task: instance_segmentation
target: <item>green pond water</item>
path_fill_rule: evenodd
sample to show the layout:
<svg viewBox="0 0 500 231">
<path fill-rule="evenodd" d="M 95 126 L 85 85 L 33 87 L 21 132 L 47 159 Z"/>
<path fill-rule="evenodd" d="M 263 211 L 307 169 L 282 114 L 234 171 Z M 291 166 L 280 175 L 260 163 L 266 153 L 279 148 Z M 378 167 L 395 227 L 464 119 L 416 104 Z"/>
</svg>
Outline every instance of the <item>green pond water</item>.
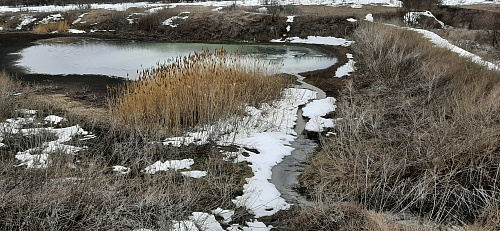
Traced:
<svg viewBox="0 0 500 231">
<path fill-rule="evenodd" d="M 15 64 L 24 68 L 30 73 L 57 75 L 76 74 L 94 74 L 134 79 L 138 79 L 138 71 L 155 66 L 159 63 L 164 63 L 171 59 L 181 56 L 185 56 L 208 49 L 212 51 L 216 49 L 223 48 L 229 52 L 240 52 L 244 54 L 243 58 L 249 59 L 258 58 L 262 64 L 270 67 L 274 72 L 297 73 L 327 68 L 336 63 L 337 59 L 312 48 L 294 45 L 286 45 L 282 44 L 268 45 L 214 44 L 188 43 L 168 43 L 144 42 L 125 40 L 113 40 L 89 38 L 70 37 L 39 40 L 35 45 L 22 50 L 19 54 L 20 58 Z"/>
</svg>

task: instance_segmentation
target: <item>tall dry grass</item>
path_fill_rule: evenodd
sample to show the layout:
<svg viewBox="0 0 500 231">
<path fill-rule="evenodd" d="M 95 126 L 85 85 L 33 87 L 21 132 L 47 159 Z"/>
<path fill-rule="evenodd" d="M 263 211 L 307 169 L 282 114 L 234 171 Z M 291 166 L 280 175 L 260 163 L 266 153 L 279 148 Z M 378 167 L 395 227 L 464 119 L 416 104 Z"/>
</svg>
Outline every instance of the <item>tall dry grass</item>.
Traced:
<svg viewBox="0 0 500 231">
<path fill-rule="evenodd" d="M 1 72 L 0 73 L 0 108 L 3 110 L 0 110 L 0 119 L 5 119 L 11 115 L 14 110 L 16 100 L 15 96 L 12 95 L 16 93 L 20 90 L 20 83 L 15 80 L 8 74 L 4 71 L 3 71 Z"/>
<path fill-rule="evenodd" d="M 54 32 L 56 31 L 63 32 L 69 29 L 71 29 L 66 20 L 62 20 L 64 21 L 50 22 L 52 23 L 42 24 L 38 24 L 34 30 L 32 31 L 35 33 L 42 34 Z"/>
<path fill-rule="evenodd" d="M 348 86 L 339 101 L 338 116 L 343 118 L 334 129 L 338 136 L 322 139 L 323 151 L 312 160 L 301 181 L 312 189 L 311 194 L 317 198 L 333 198 L 337 200 L 357 201 L 372 210 L 397 212 L 411 212 L 443 224 L 450 222 L 461 224 L 481 223 L 481 227 L 496 229 L 500 227 L 498 222 L 500 154 L 500 75 L 446 50 L 435 47 L 416 33 L 379 24 L 367 23 L 360 25 L 352 35 L 356 43 L 353 47 L 359 68 L 356 76 L 349 80 Z"/>
<path fill-rule="evenodd" d="M 115 90 L 116 94 L 112 99 L 109 106 L 110 114 L 115 122 L 134 128 L 138 128 L 141 132 L 151 131 L 162 134 L 174 134 L 187 128 L 191 128 L 200 125 L 207 125 L 212 124 L 222 119 L 235 115 L 242 114 L 246 105 L 257 105 L 263 102 L 268 102 L 279 97 L 282 89 L 287 83 L 286 78 L 275 76 L 267 76 L 264 69 L 256 63 L 252 61 L 246 64 L 239 59 L 243 57 L 227 55 L 225 51 L 220 50 L 213 52 L 207 51 L 176 59 L 169 64 L 162 64 L 155 68 L 148 69 L 143 71 L 139 80 L 124 85 Z"/>
</svg>

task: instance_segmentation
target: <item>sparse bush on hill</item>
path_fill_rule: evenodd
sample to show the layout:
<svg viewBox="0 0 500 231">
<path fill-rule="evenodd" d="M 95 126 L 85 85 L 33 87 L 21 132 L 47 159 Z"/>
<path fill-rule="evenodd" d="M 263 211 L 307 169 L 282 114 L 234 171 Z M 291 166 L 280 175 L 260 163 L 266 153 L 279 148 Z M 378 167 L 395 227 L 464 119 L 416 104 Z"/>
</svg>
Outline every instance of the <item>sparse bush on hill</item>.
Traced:
<svg viewBox="0 0 500 231">
<path fill-rule="evenodd" d="M 497 230 L 498 210 L 500 188 L 498 184 L 500 156 L 500 75 L 446 50 L 435 47 L 429 42 L 413 32 L 371 23 L 360 25 L 352 35 L 356 42 L 353 46 L 359 69 L 339 101 L 338 117 L 343 118 L 335 127 L 336 136 L 322 139 L 323 151 L 314 157 L 310 166 L 302 176 L 301 182 L 310 187 L 312 196 L 337 200 L 358 202 L 371 209 L 396 213 L 403 211 L 414 213 L 442 224 L 453 222 L 460 224 L 478 222 L 486 216 L 489 220 L 482 225 Z"/>
</svg>

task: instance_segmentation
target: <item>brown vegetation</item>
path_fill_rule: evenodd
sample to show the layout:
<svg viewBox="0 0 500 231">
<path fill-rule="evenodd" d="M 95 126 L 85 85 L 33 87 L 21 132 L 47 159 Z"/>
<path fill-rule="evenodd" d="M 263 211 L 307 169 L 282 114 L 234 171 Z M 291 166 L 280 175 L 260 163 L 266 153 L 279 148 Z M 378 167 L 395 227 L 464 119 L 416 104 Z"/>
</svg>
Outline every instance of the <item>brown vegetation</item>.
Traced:
<svg viewBox="0 0 500 231">
<path fill-rule="evenodd" d="M 44 33 L 49 33 L 57 31 L 60 32 L 64 32 L 70 28 L 66 20 L 62 20 L 64 21 L 50 22 L 52 23 L 42 24 L 38 24 L 34 30 L 32 31 L 35 33 L 43 34 Z"/>
<path fill-rule="evenodd" d="M 4 72 L 0 72 L 0 108 L 2 108 L 2 110 L 0 110 L 0 119 L 5 119 L 12 115 L 12 113 L 11 113 L 15 107 L 15 100 L 16 102 L 15 96 L 12 95 L 16 93 L 20 90 L 20 83 L 16 81 L 5 72 L 3 71 Z"/>
<path fill-rule="evenodd" d="M 264 69 L 255 61 L 247 60 L 248 64 L 243 63 L 246 58 L 231 56 L 221 50 L 214 53 L 207 51 L 200 53 L 196 53 L 187 57 L 177 59 L 170 64 L 164 64 L 154 68 L 143 71 L 139 80 L 125 85 L 116 89 L 117 93 L 110 105 L 110 113 L 113 119 L 119 123 L 127 126 L 140 128 L 142 132 L 149 131 L 164 134 L 175 134 L 187 128 L 192 128 L 198 125 L 204 125 L 213 124 L 232 115 L 243 114 L 245 105 L 257 105 L 262 102 L 268 102 L 279 97 L 282 89 L 287 83 L 285 78 L 274 76 L 267 76 Z"/>
<path fill-rule="evenodd" d="M 396 212 L 407 211 L 437 221 L 440 225 L 449 222 L 465 223 L 482 222 L 483 227 L 498 229 L 498 194 L 500 190 L 498 185 L 500 134 L 500 75 L 446 50 L 435 47 L 419 35 L 412 32 L 377 24 L 361 24 L 352 36 L 356 43 L 353 47 L 359 68 L 356 76 L 350 79 L 346 90 L 341 96 L 336 114 L 343 119 L 335 127 L 336 137 L 322 139 L 323 151 L 313 158 L 310 166 L 300 180 L 311 189 L 310 195 L 316 198 L 332 198 L 338 201 L 356 201 L 371 209 Z"/>
<path fill-rule="evenodd" d="M 207 146 L 192 148 L 173 148 L 151 143 L 136 137 L 117 139 L 110 127 L 109 122 L 104 118 L 82 113 L 83 106 L 59 97 L 41 97 L 29 95 L 35 91 L 29 87 L 21 99 L 12 96 L 19 88 L 19 84 L 4 72 L 0 76 L 0 103 L 3 119 L 16 114 L 16 109 L 25 108 L 38 110 L 34 124 L 25 124 L 22 128 L 48 126 L 43 123 L 44 116 L 52 114 L 62 115 L 67 119 L 63 125 L 73 125 L 78 124 L 94 133 L 98 137 L 90 140 L 79 140 L 77 136 L 64 144 L 79 146 L 89 146 L 75 155 L 69 155 L 57 150 L 49 154 L 51 164 L 45 169 L 25 169 L 14 156 L 20 151 L 38 147 L 44 142 L 56 139 L 49 131 L 31 135 L 1 130 L 0 139 L 6 146 L 0 147 L 0 230 L 86 230 L 101 229 L 112 230 L 148 228 L 162 230 L 170 230 L 174 221 L 185 220 L 193 212 L 208 212 L 219 207 L 235 210 L 236 214 L 232 219 L 239 223 L 248 219 L 246 210 L 236 208 L 231 200 L 242 194 L 242 186 L 251 173 L 249 167 L 243 163 L 236 164 L 223 160 L 218 148 Z M 184 159 L 191 158 L 196 159 L 192 169 L 207 171 L 208 175 L 200 179 L 193 179 L 186 177 L 175 171 L 159 172 L 153 175 L 144 174 L 141 170 L 158 160 Z M 126 165 L 133 170 L 127 175 L 121 175 L 112 171 L 112 165 Z M 9 101 L 15 99 L 16 104 L 11 105 Z"/>
</svg>

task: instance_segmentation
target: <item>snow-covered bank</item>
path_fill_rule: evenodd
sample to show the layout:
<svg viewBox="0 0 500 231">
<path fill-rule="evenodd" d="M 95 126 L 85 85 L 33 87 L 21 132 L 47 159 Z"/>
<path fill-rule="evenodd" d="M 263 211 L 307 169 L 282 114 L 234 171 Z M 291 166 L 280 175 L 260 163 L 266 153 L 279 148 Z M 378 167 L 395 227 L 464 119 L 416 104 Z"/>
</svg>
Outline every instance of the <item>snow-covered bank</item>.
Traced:
<svg viewBox="0 0 500 231">
<path fill-rule="evenodd" d="M 442 4 L 445 5 L 465 5 L 482 4 L 496 4 L 500 3 L 500 0 L 442 0 Z"/>
<path fill-rule="evenodd" d="M 415 31 L 423 35 L 423 37 L 428 39 L 438 47 L 445 48 L 453 52 L 458 54 L 460 56 L 465 57 L 469 59 L 473 62 L 486 67 L 490 70 L 500 71 L 500 67 L 496 64 L 482 59 L 481 57 L 452 44 L 435 33 L 427 30 L 406 27 L 405 29 Z"/>
<path fill-rule="evenodd" d="M 149 8 L 154 9 L 170 7 L 170 8 L 178 6 L 194 6 L 217 7 L 224 7 L 236 5 L 239 6 L 262 6 L 264 1 L 256 0 L 243 0 L 241 1 L 212 1 L 200 2 L 178 3 L 161 3 L 139 2 L 122 3 L 112 4 L 92 4 L 83 6 L 75 4 L 70 4 L 63 6 L 48 5 L 44 6 L 22 6 L 16 7 L 0 6 L 0 12 L 64 12 L 73 10 L 92 9 L 101 9 L 108 10 L 125 11 L 131 8 Z M 279 4 L 286 5 L 318 5 L 333 6 L 356 5 L 356 6 L 377 4 L 389 7 L 399 7 L 402 5 L 400 1 L 394 0 L 301 0 L 297 1 L 291 0 L 282 0 Z"/>
<path fill-rule="evenodd" d="M 298 37 L 289 37 L 283 40 L 284 39 L 274 39 L 269 42 L 284 43 L 282 42 L 290 43 L 294 43 L 313 44 L 322 45 L 343 46 L 350 46 L 350 45 L 355 42 L 347 40 L 343 38 L 330 37 L 314 36 L 309 36 L 305 39 L 302 39 Z"/>
</svg>

